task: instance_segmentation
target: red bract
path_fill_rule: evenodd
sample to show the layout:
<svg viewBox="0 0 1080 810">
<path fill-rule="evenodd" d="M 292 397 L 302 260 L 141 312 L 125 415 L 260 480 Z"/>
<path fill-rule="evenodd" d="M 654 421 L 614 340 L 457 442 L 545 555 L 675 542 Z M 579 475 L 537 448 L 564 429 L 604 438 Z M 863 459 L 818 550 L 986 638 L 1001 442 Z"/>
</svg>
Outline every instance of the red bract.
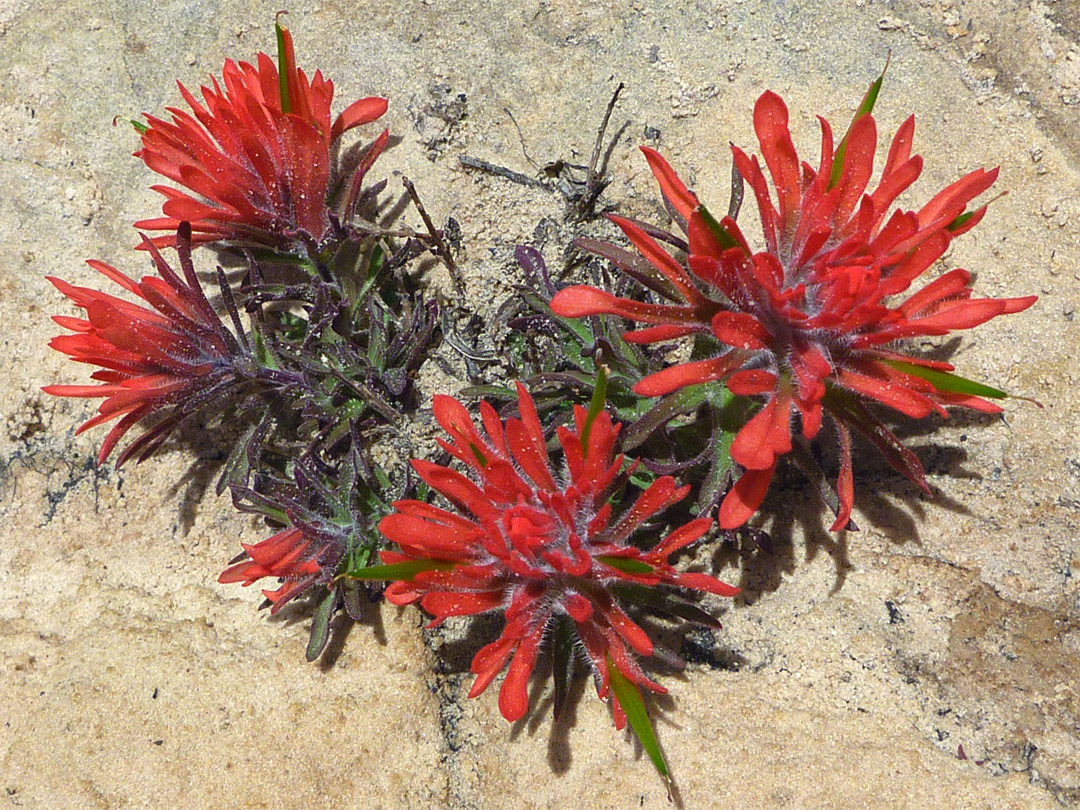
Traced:
<svg viewBox="0 0 1080 810">
<path fill-rule="evenodd" d="M 226 62 L 221 83 L 214 79 L 211 88 L 202 87 L 203 106 L 181 83 L 177 85 L 193 114 L 169 107 L 171 122 L 146 114 L 149 125 L 141 134 L 143 148 L 137 154 L 149 168 L 195 194 L 162 185 L 152 187 L 166 198 L 162 218 L 143 220 L 135 226 L 145 230 L 174 232 L 181 221 L 191 221 L 196 243 L 220 241 L 263 246 L 299 253 L 316 251 L 331 228 L 328 200 L 334 173 L 330 151 L 339 137 L 350 128 L 379 119 L 387 109 L 387 100 L 375 97 L 356 100 L 331 123 L 332 83 L 317 70 L 310 80 L 296 65 L 291 33 L 277 26 L 282 75 L 268 54 L 258 53 L 257 64 Z M 365 173 L 386 143 L 388 135 L 385 131 L 363 157 L 343 202 L 345 215 L 350 215 Z M 173 245 L 172 235 L 154 239 L 157 245 Z"/>
<path fill-rule="evenodd" d="M 221 322 L 203 292 L 190 259 L 190 231 L 185 224 L 175 238 L 184 278 L 179 277 L 145 236 L 143 244 L 152 257 L 159 276 L 146 276 L 138 283 L 103 262 L 92 260 L 87 264 L 149 305 L 150 309 L 89 288 L 75 286 L 52 276 L 49 281 L 87 314 L 85 318 L 54 316 L 53 321 L 75 333 L 54 338 L 49 345 L 76 361 L 102 367 L 91 375 L 98 385 L 53 385 L 42 388 L 52 396 L 103 398 L 98 414 L 79 427 L 78 433 L 119 417 L 102 445 L 98 463 L 103 463 L 122 436 L 136 424 L 166 408 L 172 411 L 120 454 L 118 466 L 138 452 L 141 460 L 153 453 L 177 424 L 213 400 L 227 396 L 249 379 L 239 372 L 252 362 L 249 352 Z M 240 340 L 245 340 L 237 323 Z"/>
<path fill-rule="evenodd" d="M 713 521 L 698 518 L 673 532 L 645 553 L 627 541 L 646 520 L 685 497 L 689 487 L 677 487 L 671 477 L 658 478 L 617 520 L 612 520 L 611 494 L 623 467 L 624 457 L 613 453 L 620 426 L 605 413 L 589 415 L 577 406 L 574 428 L 559 428 L 558 437 L 567 461 L 565 475 L 553 470 L 538 416 L 529 393 L 518 383 L 521 418 L 502 422 L 489 404 L 481 403 L 483 435 L 458 400 L 438 395 L 432 407 L 437 420 L 452 438 L 440 444 L 471 471 L 479 483 L 453 470 L 419 459 L 411 463 L 421 478 L 455 507 L 450 511 L 413 500 L 395 502 L 396 512 L 383 519 L 378 527 L 401 551 L 382 552 L 384 563 L 413 563 L 424 570 L 411 580 L 394 582 L 386 591 L 387 600 L 399 605 L 417 602 L 439 622 L 448 617 L 502 610 L 507 622 L 500 638 L 479 651 L 471 664 L 477 678 L 468 696 L 477 697 L 510 662 L 498 701 L 502 715 L 511 722 L 523 716 L 528 708 L 527 685 L 549 624 L 564 616 L 571 622 L 595 674 L 602 699 L 610 695 L 609 663 L 634 683 L 662 693 L 667 690 L 647 678 L 636 657 L 653 654 L 653 642 L 618 604 L 619 586 L 676 586 L 731 596 L 739 591 L 703 573 L 678 573 L 668 562 L 669 555 L 701 538 Z M 621 729 L 625 716 L 613 695 L 616 723 Z"/>
<path fill-rule="evenodd" d="M 828 412 L 838 432 L 841 455 L 839 482 L 840 509 L 832 530 L 841 530 L 849 521 L 853 499 L 849 425 L 868 435 L 898 470 L 928 491 L 919 460 L 863 406 L 874 400 L 916 419 L 954 404 L 993 413 L 1001 409 L 981 397 L 1004 394 L 948 375 L 953 365 L 906 355 L 898 343 L 914 337 L 943 335 L 1030 307 L 1037 298 L 973 299 L 968 271 L 955 268 L 903 300 L 895 301 L 943 255 L 954 237 L 971 229 L 984 217 L 985 206 L 965 214 L 968 204 L 994 182 L 998 170 L 976 170 L 946 188 L 918 211 L 890 210 L 894 200 L 921 174 L 922 158 L 911 154 L 914 118 L 906 120 L 895 136 L 876 189 L 868 192 L 876 143 L 876 124 L 869 113 L 858 116 L 838 148 L 834 148 L 832 130 L 822 118 L 821 160 L 816 170 L 799 160 L 789 133 L 787 107 L 775 93 L 765 92 L 754 107 L 754 126 L 776 199 L 758 161 L 733 146 L 735 165 L 756 195 L 766 248 L 755 254 L 733 219 L 714 220 L 656 151 L 642 149 L 668 202 L 686 224 L 689 256 L 684 267 L 634 222 L 611 217 L 666 281 L 671 304 L 646 303 L 620 298 L 593 287 L 577 286 L 558 292 L 551 304 L 556 313 L 568 317 L 612 313 L 648 326 L 625 334 L 630 342 L 653 343 L 698 333 L 711 336 L 723 346 L 718 356 L 672 366 L 643 379 L 634 390 L 644 396 L 663 396 L 688 385 L 724 381 L 731 393 L 763 399 L 763 406 L 735 436 L 730 455 L 746 470 L 721 505 L 718 523 L 727 530 L 742 525 L 762 502 L 779 458 L 792 449 L 791 422 L 797 412 L 805 438 L 815 438 Z"/>
</svg>

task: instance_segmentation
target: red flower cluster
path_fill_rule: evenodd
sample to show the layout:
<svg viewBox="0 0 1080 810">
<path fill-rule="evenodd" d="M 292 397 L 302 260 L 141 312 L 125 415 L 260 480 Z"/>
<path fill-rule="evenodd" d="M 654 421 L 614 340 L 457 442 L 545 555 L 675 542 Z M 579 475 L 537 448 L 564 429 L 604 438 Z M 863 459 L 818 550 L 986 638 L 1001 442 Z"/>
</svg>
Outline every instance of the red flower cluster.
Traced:
<svg viewBox="0 0 1080 810">
<path fill-rule="evenodd" d="M 330 123 L 333 84 L 317 70 L 310 80 L 296 65 L 291 33 L 278 25 L 280 72 L 266 53 L 258 53 L 257 64 L 226 62 L 221 86 L 215 78 L 212 88 L 202 87 L 204 106 L 180 83 L 178 88 L 193 113 L 170 107 L 171 123 L 147 114 L 148 127 L 142 130 L 142 148 L 137 154 L 151 170 L 194 192 L 195 196 L 165 185 L 152 186 L 167 199 L 163 206 L 164 217 L 139 221 L 137 229 L 174 232 L 182 220 L 192 222 L 195 243 L 223 241 L 260 245 L 293 252 L 316 250 L 332 226 L 328 201 L 332 182 L 331 148 L 345 131 L 383 116 L 388 101 L 375 97 L 357 100 Z M 385 131 L 368 151 L 352 179 L 343 211 L 350 214 L 364 174 L 389 139 Z M 154 239 L 159 246 L 174 244 L 172 235 Z"/>
<path fill-rule="evenodd" d="M 265 577 L 276 577 L 284 582 L 278 589 L 261 591 L 272 605 L 270 613 L 274 614 L 292 599 L 317 582 L 324 569 L 324 562 L 331 572 L 336 566 L 341 554 L 334 545 L 312 540 L 305 526 L 294 526 L 256 544 L 240 544 L 250 559 L 231 566 L 219 576 L 218 582 L 222 584 L 241 582 L 246 587 Z M 334 559 L 324 559 L 329 552 Z"/>
<path fill-rule="evenodd" d="M 841 530 L 849 521 L 853 499 L 849 425 L 866 432 L 898 470 L 926 489 L 922 466 L 861 404 L 866 400 L 877 401 L 916 419 L 955 404 L 990 412 L 1001 409 L 983 398 L 936 386 L 954 366 L 898 352 L 897 341 L 974 327 L 997 316 L 1026 310 L 1037 298 L 973 299 L 968 271 L 952 269 L 898 304 L 889 300 L 903 293 L 943 255 L 954 237 L 973 228 L 985 214 L 985 207 L 966 213 L 967 205 L 994 182 L 998 171 L 976 170 L 950 185 L 917 211 L 889 210 L 899 194 L 915 181 L 922 169 L 922 158 L 911 154 L 914 118 L 907 119 L 895 136 L 876 189 L 868 193 L 876 145 L 876 124 L 870 113 L 859 116 L 837 148 L 829 124 L 822 119 L 821 159 L 817 170 L 799 160 L 789 132 L 787 108 L 777 94 L 765 92 L 754 107 L 754 126 L 775 193 L 775 201 L 758 159 L 733 146 L 735 165 L 756 196 L 766 248 L 755 254 L 732 218 L 715 221 L 656 151 L 642 148 L 668 202 L 686 222 L 689 271 L 634 222 L 611 217 L 667 282 L 672 303 L 660 304 L 623 299 L 593 287 L 577 286 L 560 291 L 551 303 L 555 313 L 568 317 L 612 313 L 649 326 L 626 334 L 626 340 L 649 344 L 703 332 L 725 346 L 717 357 L 674 365 L 642 380 L 634 390 L 642 396 L 662 396 L 688 385 L 723 381 L 733 394 L 763 398 L 765 404 L 738 433 L 731 447 L 732 458 L 746 469 L 720 507 L 719 524 L 728 530 L 742 525 L 763 501 L 778 459 L 792 449 L 792 413 L 799 413 L 803 435 L 810 440 L 818 434 L 824 412 L 831 416 L 839 435 L 841 462 L 838 486 L 841 508 L 832 530 Z"/>
<path fill-rule="evenodd" d="M 527 685 L 546 631 L 555 617 L 569 617 L 597 678 L 600 698 L 609 696 L 609 664 L 634 683 L 659 692 L 667 691 L 646 676 L 634 654 L 649 657 L 655 648 L 647 635 L 621 608 L 616 597 L 619 584 L 646 586 L 669 585 L 734 596 L 739 590 L 703 573 L 678 573 L 668 562 L 669 555 L 701 538 L 713 521 L 699 518 L 674 531 L 646 553 L 626 542 L 646 520 L 685 497 L 690 487 L 677 487 L 672 477 L 659 478 L 613 523 L 610 495 L 623 467 L 624 457 L 613 452 L 620 426 L 605 413 L 589 415 L 582 407 L 575 408 L 575 428 L 558 428 L 558 438 L 565 455 L 568 484 L 561 485 L 551 465 L 539 418 L 529 393 L 518 383 L 520 417 L 503 423 L 489 404 L 480 404 L 485 437 L 477 428 L 463 406 L 450 396 L 436 396 L 432 410 L 452 440 L 439 443 L 472 471 L 479 483 L 460 473 L 420 459 L 411 463 L 421 478 L 454 506 L 453 512 L 413 500 L 399 501 L 378 527 L 401 551 L 381 553 L 384 563 L 420 562 L 421 573 L 409 580 L 394 582 L 386 591 L 387 600 L 399 605 L 417 602 L 439 622 L 447 617 L 503 610 L 507 622 L 500 638 L 477 652 L 471 670 L 477 677 L 469 696 L 479 696 L 510 661 L 499 699 L 500 712 L 511 722 L 523 716 L 528 708 Z M 613 696 L 616 724 L 621 728 L 625 716 Z"/>
<path fill-rule="evenodd" d="M 76 334 L 56 336 L 48 345 L 77 361 L 102 367 L 91 376 L 99 385 L 52 385 L 42 388 L 48 394 L 69 397 L 104 398 L 98 414 L 79 427 L 78 433 L 119 417 L 98 453 L 102 464 L 125 433 L 137 423 L 166 408 L 172 411 L 123 451 L 118 460 L 118 466 L 137 453 L 141 460 L 153 453 L 177 424 L 212 401 L 228 396 L 247 379 L 241 366 L 251 362 L 243 333 L 237 325 L 239 340 L 224 326 L 207 299 L 192 266 L 190 251 L 190 229 L 185 223 L 175 239 L 184 278 L 180 278 L 145 236 L 143 245 L 151 254 L 159 277 L 147 276 L 138 283 L 103 262 L 92 260 L 87 264 L 151 306 L 140 306 L 90 288 L 74 286 L 56 277 L 47 279 L 87 314 L 85 318 L 55 315 L 52 320 Z"/>
</svg>

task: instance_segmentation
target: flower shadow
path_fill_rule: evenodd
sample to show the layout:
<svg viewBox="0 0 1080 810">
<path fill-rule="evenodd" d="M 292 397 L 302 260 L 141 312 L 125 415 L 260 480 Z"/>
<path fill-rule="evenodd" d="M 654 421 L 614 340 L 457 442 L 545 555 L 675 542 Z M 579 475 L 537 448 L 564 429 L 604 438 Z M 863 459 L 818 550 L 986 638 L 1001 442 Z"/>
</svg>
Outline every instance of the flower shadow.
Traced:
<svg viewBox="0 0 1080 810">
<path fill-rule="evenodd" d="M 389 645 L 381 609 L 381 599 L 374 600 L 362 598 L 359 601 L 359 615 L 354 617 L 342 609 L 331 621 L 329 641 L 318 659 L 318 665 L 321 672 L 326 673 L 334 668 L 344 651 L 349 637 L 356 625 L 363 625 L 371 631 L 371 635 L 379 646 L 385 647 Z M 313 604 L 304 614 L 306 618 L 314 608 Z"/>
<path fill-rule="evenodd" d="M 779 589 L 786 575 L 793 574 L 798 566 L 794 539 L 796 527 L 800 527 L 805 549 L 803 564 L 811 563 L 820 551 L 824 551 L 833 559 L 837 578 L 831 592 L 836 593 L 842 588 L 849 566 L 846 531 L 831 536 L 824 525 L 824 511 L 820 508 L 793 509 L 790 487 L 780 486 L 772 490 L 759 511 L 766 516 L 764 532 L 739 531 L 717 548 L 713 555 L 713 571 L 735 568 L 740 574 L 734 583 L 741 591 L 735 601 L 752 606 L 762 597 Z"/>
<path fill-rule="evenodd" d="M 389 646 L 381 609 L 382 600 L 361 597 L 357 601 L 357 609 L 353 616 L 341 605 L 329 622 L 329 637 L 317 659 L 313 659 L 324 674 L 332 670 L 337 664 L 345 650 L 349 638 L 356 626 L 361 625 L 369 629 L 376 643 L 383 647 Z M 287 604 L 276 614 L 267 616 L 267 622 L 289 628 L 304 625 L 312 621 L 320 600 L 327 591 L 317 587 Z M 265 602 L 259 608 L 266 608 L 270 602 Z"/>
<path fill-rule="evenodd" d="M 713 571 L 733 567 L 739 570 L 740 600 L 749 605 L 779 588 L 785 575 L 793 574 L 799 565 L 811 563 L 821 551 L 834 560 L 836 578 L 831 593 L 840 592 L 851 564 L 847 553 L 851 534 L 858 535 L 855 529 L 832 534 L 827 527 L 832 518 L 820 497 L 792 465 L 779 468 L 776 482 L 759 511 L 762 517 L 761 531 L 736 531 L 713 555 Z M 919 526 L 928 516 L 927 503 L 956 515 L 971 515 L 971 507 L 931 481 L 929 496 L 890 466 L 868 442 L 855 435 L 855 521 L 884 533 L 895 546 L 910 543 L 921 545 Z M 962 447 L 942 441 L 931 441 L 913 446 L 930 477 L 982 481 L 983 474 L 966 466 L 970 454 Z M 956 411 L 947 419 L 935 417 L 900 425 L 894 431 L 900 440 L 931 438 L 944 426 L 959 429 L 990 426 L 1001 419 L 999 415 Z M 836 468 L 836 458 L 817 459 L 826 470 Z M 795 536 L 800 536 L 804 559 L 798 561 Z M 960 442 L 967 440 L 962 432 Z"/>
<path fill-rule="evenodd" d="M 572 729 L 578 724 L 581 700 L 595 700 L 594 680 L 582 660 L 575 660 L 575 674 L 570 680 L 560 715 L 553 719 L 554 698 L 552 660 L 550 654 L 542 653 L 530 678 L 528 713 L 511 725 L 510 740 L 537 736 L 547 726 L 547 761 L 552 775 L 563 776 L 571 770 L 574 759 L 570 738 Z M 499 615 L 480 615 L 465 619 L 448 620 L 441 626 L 425 631 L 427 646 L 438 654 L 433 666 L 437 677 L 455 685 L 450 691 L 453 701 L 459 703 L 464 699 L 472 659 L 480 648 L 499 637 L 504 623 Z M 676 651 L 691 666 L 732 671 L 740 668 L 747 662 L 736 651 L 715 648 L 715 638 L 710 631 L 636 615 L 634 619 L 646 630 L 657 646 Z M 678 729 L 679 724 L 673 719 L 677 701 L 671 696 L 646 692 L 645 697 L 654 725 Z M 651 658 L 644 661 L 651 673 L 666 681 L 688 682 L 685 671 Z M 648 756 L 628 726 L 622 733 L 634 747 L 634 758 L 639 760 Z M 496 681 L 478 700 L 496 701 L 501 681 Z"/>
<path fill-rule="evenodd" d="M 160 459 L 165 459 L 172 450 L 181 450 L 185 458 L 190 459 L 186 469 L 166 491 L 164 500 L 176 504 L 181 536 L 186 536 L 193 527 L 200 508 L 208 491 L 213 489 L 228 455 L 224 448 L 231 447 L 236 441 L 236 431 L 229 421 L 222 425 L 209 425 L 204 417 L 198 415 L 181 422 L 174 433 L 154 455 Z"/>
<path fill-rule="evenodd" d="M 574 761 L 569 735 L 578 722 L 578 710 L 582 700 L 591 700 L 587 693 L 595 692 L 595 681 L 579 659 L 559 716 L 552 717 L 555 700 L 551 656 L 542 655 L 530 681 L 530 711 L 513 725 L 510 740 L 516 740 L 523 734 L 533 738 L 548 723 L 547 761 L 552 774 L 561 776 L 569 772 Z M 658 649 L 676 651 L 688 667 L 679 667 L 655 657 L 643 660 L 650 675 L 664 682 L 688 683 L 687 668 L 704 665 L 713 670 L 736 671 L 748 662 L 738 652 L 724 648 L 717 649 L 713 631 L 680 623 L 665 622 L 652 616 L 635 615 L 634 619 L 654 641 Z M 657 730 L 660 745 L 663 750 L 663 728 L 681 730 L 681 725 L 675 721 L 677 701 L 672 694 L 659 694 L 643 690 L 650 719 Z M 643 760 L 648 755 L 628 725 L 622 731 L 625 741 L 633 746 L 635 762 Z M 673 784 L 673 801 L 676 807 L 682 807 Z M 605 713 L 611 715 L 609 705 Z"/>
</svg>

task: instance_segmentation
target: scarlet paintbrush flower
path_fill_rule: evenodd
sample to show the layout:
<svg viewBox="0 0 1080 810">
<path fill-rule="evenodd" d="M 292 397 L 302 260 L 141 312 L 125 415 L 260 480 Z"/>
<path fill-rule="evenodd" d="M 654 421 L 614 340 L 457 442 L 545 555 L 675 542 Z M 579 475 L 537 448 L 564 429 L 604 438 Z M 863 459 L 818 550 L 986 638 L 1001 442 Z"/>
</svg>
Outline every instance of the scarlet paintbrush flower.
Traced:
<svg viewBox="0 0 1080 810">
<path fill-rule="evenodd" d="M 293 526 L 257 544 L 241 544 L 248 559 L 230 566 L 217 579 L 222 584 L 241 582 L 246 587 L 265 577 L 277 578 L 281 584 L 277 589 L 261 591 L 271 606 L 271 614 L 277 613 L 284 605 L 318 583 L 329 584 L 348 545 L 348 532 L 315 518 L 304 520 L 289 510 L 289 518 Z"/>
<path fill-rule="evenodd" d="M 668 476 L 657 479 L 614 521 L 610 498 L 624 468 L 624 456 L 613 454 L 620 425 L 603 412 L 575 407 L 573 428 L 559 427 L 558 436 L 565 458 L 565 475 L 553 470 L 535 404 L 524 387 L 518 384 L 520 418 L 502 422 L 491 405 L 481 403 L 483 435 L 460 402 L 448 396 L 436 396 L 432 407 L 436 418 L 452 440 L 439 443 L 473 473 L 473 478 L 425 460 L 411 462 L 421 479 L 451 502 L 452 511 L 410 499 L 394 503 L 396 512 L 382 519 L 378 528 L 401 550 L 382 552 L 383 570 L 400 572 L 386 591 L 388 601 L 400 605 L 418 602 L 438 623 L 448 617 L 503 610 L 507 622 L 500 638 L 478 651 L 470 669 L 478 676 L 468 696 L 480 695 L 509 662 L 509 669 L 500 691 L 499 708 L 509 722 L 521 718 L 528 709 L 527 684 L 545 636 L 557 620 L 571 624 L 596 677 L 601 698 L 608 697 L 613 677 L 659 692 L 667 691 L 646 676 L 636 657 L 653 655 L 653 642 L 619 605 L 620 588 L 668 585 L 733 597 L 739 590 L 703 573 L 678 573 L 668 562 L 669 555 L 701 538 L 713 521 L 699 518 L 675 530 L 646 553 L 627 541 L 644 522 L 688 494 Z M 625 717 L 617 697 L 612 699 L 616 722 L 621 729 Z"/>
<path fill-rule="evenodd" d="M 207 299 L 194 270 L 190 254 L 190 230 L 185 223 L 175 237 L 183 278 L 177 275 L 146 236 L 143 243 L 153 259 L 158 276 L 148 276 L 137 282 L 103 262 L 92 260 L 87 264 L 150 306 L 144 307 L 90 288 L 74 286 L 56 277 L 48 280 L 87 314 L 85 318 L 55 315 L 53 321 L 75 333 L 54 338 L 49 345 L 79 362 L 102 367 L 91 375 L 98 385 L 49 385 L 42 389 L 51 395 L 67 397 L 103 398 L 98 414 L 80 426 L 77 433 L 118 418 L 98 453 L 102 464 L 125 433 L 140 422 L 168 409 L 169 413 L 122 452 L 117 461 L 118 466 L 137 453 L 141 460 L 152 454 L 181 421 L 213 401 L 225 398 L 250 379 L 245 373 L 253 364 L 240 323 L 234 323 L 239 339 L 224 326 Z"/>
<path fill-rule="evenodd" d="M 268 54 L 258 53 L 257 64 L 226 62 L 221 85 L 215 78 L 211 87 L 201 88 L 205 107 L 181 83 L 177 85 L 192 114 L 170 107 L 171 122 L 146 114 L 149 126 L 139 125 L 143 148 L 135 154 L 152 170 L 191 191 L 193 195 L 163 184 L 152 187 L 167 198 L 163 206 L 164 217 L 139 221 L 137 229 L 174 232 L 181 221 L 191 221 L 196 244 L 216 241 L 263 246 L 301 254 L 315 252 L 332 227 L 328 196 L 336 179 L 331 161 L 332 148 L 345 131 L 380 118 L 388 108 L 386 99 L 375 97 L 360 99 L 349 106 L 331 123 L 333 84 L 317 70 L 311 80 L 297 67 L 291 33 L 277 25 L 280 71 Z M 350 216 L 364 175 L 386 143 L 389 134 L 384 132 L 367 152 L 352 179 L 339 213 Z M 154 239 L 157 245 L 173 245 L 172 235 Z"/>
<path fill-rule="evenodd" d="M 231 566 L 219 576 L 218 582 L 224 584 L 240 582 L 246 587 L 265 577 L 277 577 L 285 582 L 277 590 L 264 590 L 263 595 L 272 603 L 271 614 L 275 613 L 286 603 L 315 582 L 322 570 L 317 557 L 322 547 L 311 542 L 301 528 L 292 527 L 256 544 L 240 544 L 250 559 Z"/>
<path fill-rule="evenodd" d="M 329 465 L 323 457 L 313 464 L 313 453 L 290 460 L 291 482 L 268 470 L 229 483 L 235 505 L 245 511 L 253 512 L 287 524 L 287 528 L 256 544 L 242 544 L 243 551 L 218 577 L 219 584 L 241 583 L 246 587 L 266 578 L 278 579 L 278 587 L 262 589 L 271 614 L 276 614 L 287 604 L 303 594 L 313 593 L 316 605 L 307 652 L 309 662 L 320 656 L 329 638 L 331 620 L 341 606 L 355 619 L 360 615 L 359 589 L 339 582 L 338 572 L 344 558 L 351 565 L 365 565 L 381 543 L 375 530 L 374 509 L 381 515 L 390 511 L 377 485 L 373 488 L 357 476 L 363 450 L 357 440 L 337 467 Z M 246 450 L 254 458 L 258 450 Z"/>
<path fill-rule="evenodd" d="M 593 287 L 577 286 L 560 291 L 551 302 L 554 312 L 566 317 L 611 313 L 648 326 L 625 334 L 628 342 L 655 343 L 695 334 L 710 336 L 722 346 L 717 356 L 674 365 L 641 380 L 634 390 L 642 396 L 663 396 L 689 385 L 722 381 L 733 394 L 759 398 L 764 404 L 735 436 L 730 456 L 746 470 L 720 506 L 719 523 L 725 530 L 741 526 L 763 501 L 779 457 L 792 450 L 791 422 L 797 412 L 805 439 L 817 436 L 825 412 L 833 419 L 840 445 L 839 506 L 834 532 L 848 524 L 853 502 L 849 425 L 866 434 L 899 471 L 928 491 L 920 461 L 865 408 L 864 402 L 879 402 L 915 419 L 955 404 L 991 413 L 1002 409 L 982 397 L 1001 397 L 1003 392 L 950 375 L 953 365 L 904 354 L 902 341 L 974 327 L 997 316 L 1023 311 L 1037 298 L 973 299 L 969 272 L 954 268 L 903 300 L 895 301 L 944 254 L 953 238 L 971 229 L 984 217 L 986 206 L 966 213 L 967 205 L 994 182 L 998 170 L 976 170 L 946 188 L 918 211 L 890 210 L 894 200 L 920 176 L 922 159 L 911 154 L 914 116 L 897 131 L 876 189 L 868 193 L 876 142 L 876 124 L 869 112 L 879 83 L 875 83 L 845 138 L 834 148 L 832 130 L 823 118 L 820 167 L 800 163 L 789 132 L 787 108 L 777 94 L 765 92 L 754 107 L 754 126 L 775 193 L 775 202 L 758 159 L 732 146 L 736 167 L 756 195 L 766 248 L 754 253 L 732 217 L 716 221 L 657 152 L 642 148 L 667 201 L 685 222 L 689 253 L 685 267 L 633 221 L 611 218 L 657 270 L 672 303 L 657 304 L 624 299 Z"/>
</svg>

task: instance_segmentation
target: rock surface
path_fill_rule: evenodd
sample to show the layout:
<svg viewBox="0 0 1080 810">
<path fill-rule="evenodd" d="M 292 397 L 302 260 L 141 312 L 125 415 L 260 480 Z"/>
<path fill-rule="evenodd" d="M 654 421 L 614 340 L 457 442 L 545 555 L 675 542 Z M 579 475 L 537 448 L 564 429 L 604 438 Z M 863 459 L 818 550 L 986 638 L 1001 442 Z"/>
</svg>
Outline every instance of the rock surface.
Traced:
<svg viewBox="0 0 1080 810">
<path fill-rule="evenodd" d="M 658 146 L 707 201 L 726 202 L 730 141 L 752 146 L 751 104 L 766 87 L 788 99 L 797 145 L 816 160 L 816 113 L 844 123 L 891 52 L 891 64 L 877 112 L 883 139 L 912 111 L 927 169 L 905 201 L 911 207 L 973 167 L 1001 165 L 1000 190 L 984 223 L 954 246 L 947 261 L 978 272 L 976 290 L 988 295 L 1040 294 L 1033 310 L 988 324 L 966 337 L 955 360 L 965 374 L 1040 400 L 1044 408 L 1011 400 L 1002 420 L 965 416 L 914 427 L 908 437 L 926 463 L 935 497 L 925 499 L 865 451 L 856 460 L 858 534 L 828 535 L 811 492 L 794 473 L 774 490 L 761 520 L 777 543 L 771 555 L 753 547 L 704 547 L 697 556 L 746 593 L 723 610 L 724 629 L 683 643 L 694 664 L 654 709 L 682 806 L 788 808 L 1080 808 L 1080 445 L 1077 441 L 1080 271 L 1080 14 L 1075 3 L 929 0 L 794 2 L 395 2 L 295 3 L 288 18 L 302 66 L 320 66 L 337 84 L 339 103 L 374 92 L 391 97 L 387 125 L 401 137 L 377 168 L 410 175 L 436 218 L 460 222 L 469 298 L 487 316 L 519 279 L 512 246 L 537 242 L 556 268 L 571 235 L 560 194 L 463 168 L 462 153 L 532 175 L 530 160 L 586 162 L 607 100 L 618 82 L 628 85 L 614 115 L 606 204 L 649 219 L 663 216 L 638 144 Z M 61 8 L 7 0 L 0 4 L 4 80 L 0 86 L 0 312 L 5 382 L 0 397 L 0 707 L 0 798 L 24 808 L 215 807 L 668 807 L 666 790 L 628 734 L 617 734 L 586 683 L 569 719 L 552 728 L 547 705 L 512 728 L 499 717 L 493 694 L 468 702 L 467 654 L 440 656 L 454 633 L 424 634 L 418 611 L 372 606 L 369 621 L 340 630 L 324 665 L 303 662 L 308 617 L 296 610 L 270 622 L 256 612 L 259 594 L 215 582 L 240 543 L 263 539 L 267 529 L 212 494 L 213 467 L 222 452 L 191 434 L 154 460 L 119 471 L 93 463 L 102 431 L 72 436 L 94 405 L 44 397 L 40 385 L 77 379 L 79 370 L 45 345 L 57 331 L 47 316 L 69 310 L 44 276 L 90 284 L 89 256 L 135 273 L 144 269 L 130 224 L 160 207 L 129 128 L 109 123 L 178 103 L 174 79 L 196 87 L 230 59 L 272 50 L 274 4 L 244 0 L 68 2 Z M 423 377 L 428 390 L 454 390 L 462 382 L 435 369 Z M 442 270 L 431 281 L 452 294 Z"/>
</svg>

